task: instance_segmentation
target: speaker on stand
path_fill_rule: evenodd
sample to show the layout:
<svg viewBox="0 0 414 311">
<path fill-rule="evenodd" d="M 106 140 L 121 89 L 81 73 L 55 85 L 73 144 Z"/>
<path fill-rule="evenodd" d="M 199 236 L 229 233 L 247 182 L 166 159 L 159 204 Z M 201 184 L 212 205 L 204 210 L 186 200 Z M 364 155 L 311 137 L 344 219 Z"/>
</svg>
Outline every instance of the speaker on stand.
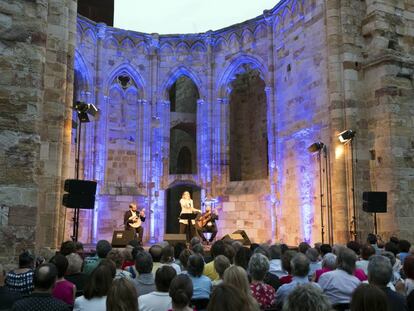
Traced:
<svg viewBox="0 0 414 311">
<path fill-rule="evenodd" d="M 374 233 L 376 236 L 377 232 L 377 213 L 386 213 L 387 211 L 387 192 L 363 192 L 363 207 L 362 205 L 363 211 L 364 211 L 368 213 L 373 213 L 374 225 Z"/>
</svg>

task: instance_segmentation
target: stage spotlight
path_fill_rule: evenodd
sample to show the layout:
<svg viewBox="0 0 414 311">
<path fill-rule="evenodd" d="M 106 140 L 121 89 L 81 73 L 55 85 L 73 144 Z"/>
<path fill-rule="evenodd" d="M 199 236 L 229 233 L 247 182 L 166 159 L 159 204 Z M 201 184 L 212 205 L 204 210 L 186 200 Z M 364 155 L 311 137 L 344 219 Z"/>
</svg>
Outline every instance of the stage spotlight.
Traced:
<svg viewBox="0 0 414 311">
<path fill-rule="evenodd" d="M 311 145 L 307 148 L 309 152 L 313 153 L 316 152 L 317 152 L 323 149 L 324 147 L 324 143 L 319 141 L 320 142 L 316 142 Z"/>
<path fill-rule="evenodd" d="M 353 139 L 356 133 L 355 131 L 351 130 L 346 130 L 342 132 L 338 135 L 338 137 L 341 143 L 346 143 Z"/>
<path fill-rule="evenodd" d="M 74 105 L 73 109 L 77 111 L 78 117 L 81 123 L 82 122 L 83 123 L 90 122 L 88 115 L 90 115 L 94 116 L 97 114 L 98 110 L 93 104 L 87 104 L 83 102 L 77 101 Z"/>
</svg>

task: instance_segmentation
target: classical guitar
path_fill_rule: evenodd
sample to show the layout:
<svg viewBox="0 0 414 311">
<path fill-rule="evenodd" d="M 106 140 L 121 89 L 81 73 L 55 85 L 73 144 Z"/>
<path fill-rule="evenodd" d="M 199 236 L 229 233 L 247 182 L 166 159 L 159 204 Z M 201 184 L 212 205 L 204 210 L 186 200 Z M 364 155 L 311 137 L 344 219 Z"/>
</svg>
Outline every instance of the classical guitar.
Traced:
<svg viewBox="0 0 414 311">
<path fill-rule="evenodd" d="M 211 210 L 206 212 L 202 215 L 196 220 L 198 226 L 201 228 L 205 227 L 208 222 L 211 221 L 212 213 L 212 211 Z"/>
<path fill-rule="evenodd" d="M 131 215 L 133 216 L 129 217 L 129 221 L 130 220 L 134 221 L 132 223 L 128 223 L 132 228 L 136 228 L 140 227 L 142 222 L 140 216 L 140 214 L 145 212 L 145 209 L 140 210 L 142 211 L 136 213 L 136 215 Z M 143 217 L 145 217 L 144 215 Z"/>
</svg>

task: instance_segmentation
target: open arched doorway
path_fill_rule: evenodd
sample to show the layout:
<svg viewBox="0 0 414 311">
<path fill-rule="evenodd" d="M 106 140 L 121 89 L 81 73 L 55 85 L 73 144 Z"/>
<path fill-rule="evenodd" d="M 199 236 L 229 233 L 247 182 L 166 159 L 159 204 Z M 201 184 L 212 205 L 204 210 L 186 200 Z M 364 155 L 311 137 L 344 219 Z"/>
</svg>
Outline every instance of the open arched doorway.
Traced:
<svg viewBox="0 0 414 311">
<path fill-rule="evenodd" d="M 201 188 L 193 184 L 185 183 L 181 183 L 172 186 L 166 190 L 166 218 L 165 233 L 179 233 L 179 216 L 181 211 L 181 207 L 179 202 L 184 191 L 188 191 L 193 199 L 194 205 L 195 208 L 200 209 L 201 205 Z"/>
</svg>

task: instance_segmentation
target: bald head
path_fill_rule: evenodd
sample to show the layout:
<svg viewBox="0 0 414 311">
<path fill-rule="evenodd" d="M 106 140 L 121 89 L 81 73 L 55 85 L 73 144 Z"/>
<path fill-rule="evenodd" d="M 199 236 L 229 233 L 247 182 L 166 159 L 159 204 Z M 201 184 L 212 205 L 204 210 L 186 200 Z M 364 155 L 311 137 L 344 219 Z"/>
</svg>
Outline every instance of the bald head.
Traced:
<svg viewBox="0 0 414 311">
<path fill-rule="evenodd" d="M 36 290 L 47 291 L 51 289 L 55 283 L 58 274 L 57 269 L 55 265 L 51 263 L 45 263 L 36 268 L 33 281 Z"/>
</svg>

